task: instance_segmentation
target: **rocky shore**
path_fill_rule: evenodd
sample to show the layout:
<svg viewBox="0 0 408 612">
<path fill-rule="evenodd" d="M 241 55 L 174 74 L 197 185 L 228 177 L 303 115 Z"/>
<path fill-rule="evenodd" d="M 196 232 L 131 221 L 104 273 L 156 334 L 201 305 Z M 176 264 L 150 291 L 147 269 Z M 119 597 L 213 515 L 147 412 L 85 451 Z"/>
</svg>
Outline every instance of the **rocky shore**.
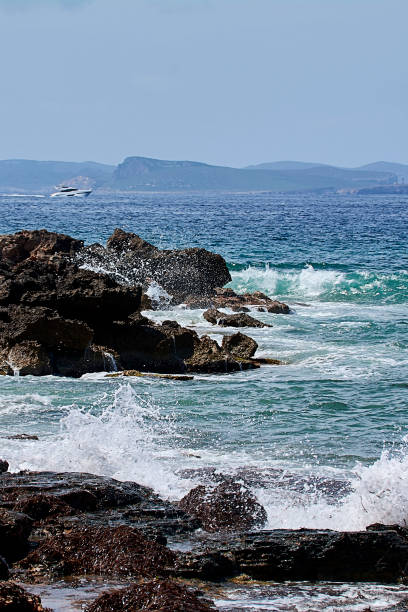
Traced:
<svg viewBox="0 0 408 612">
<path fill-rule="evenodd" d="M 266 512 L 245 486 L 227 477 L 219 477 L 220 482 L 211 487 L 198 486 L 176 504 L 165 501 L 148 488 L 133 482 L 123 482 L 84 473 L 22 472 L 14 474 L 3 472 L 0 476 L 0 609 L 42 612 L 43 608 L 38 597 L 29 592 L 38 584 L 57 584 L 64 579 L 77 580 L 77 587 L 96 576 L 106 584 L 106 590 L 84 608 L 89 612 L 149 610 L 201 611 L 215 609 L 208 595 L 215 582 L 219 584 L 245 576 L 245 580 L 274 581 L 296 580 L 399 583 L 408 581 L 408 529 L 397 526 L 374 525 L 361 532 L 339 532 L 308 529 L 261 531 L 266 519 Z M 113 579 L 122 588 L 108 589 Z"/>
<path fill-rule="evenodd" d="M 133 234 L 116 229 L 104 247 L 98 244 L 85 247 L 83 242 L 72 237 L 43 230 L 35 230 L 0 236 L 0 374 L 80 376 L 91 372 L 121 370 L 175 374 L 195 372 L 231 372 L 260 366 L 260 362 L 253 358 L 258 345 L 242 334 L 226 336 L 221 346 L 208 336 L 200 337 L 194 330 L 182 327 L 175 321 L 165 321 L 160 325 L 142 315 L 142 310 L 159 306 L 163 292 L 173 306 L 182 303 L 192 306 L 198 303 L 213 309 L 205 317 L 216 324 L 220 307 L 247 310 L 247 304 L 253 303 L 266 311 L 289 314 L 289 307 L 259 293 L 240 296 L 222 286 L 231 281 L 227 266 L 222 256 L 200 249 L 162 251 Z M 233 327 L 259 327 L 265 325 L 245 313 L 225 316 L 220 324 Z M 160 288 L 158 302 L 145 294 L 152 285 Z"/>
</svg>

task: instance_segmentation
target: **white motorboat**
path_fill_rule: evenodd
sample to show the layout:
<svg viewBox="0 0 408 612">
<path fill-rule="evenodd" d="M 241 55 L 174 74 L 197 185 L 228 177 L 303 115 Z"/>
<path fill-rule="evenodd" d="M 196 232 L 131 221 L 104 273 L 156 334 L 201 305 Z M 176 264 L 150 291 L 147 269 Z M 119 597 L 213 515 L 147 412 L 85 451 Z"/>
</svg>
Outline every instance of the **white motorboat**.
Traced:
<svg viewBox="0 0 408 612">
<path fill-rule="evenodd" d="M 61 185 L 56 187 L 57 191 L 51 194 L 50 197 L 63 197 L 61 196 L 70 197 L 88 197 L 92 191 L 92 189 L 81 189 L 65 185 Z"/>
</svg>

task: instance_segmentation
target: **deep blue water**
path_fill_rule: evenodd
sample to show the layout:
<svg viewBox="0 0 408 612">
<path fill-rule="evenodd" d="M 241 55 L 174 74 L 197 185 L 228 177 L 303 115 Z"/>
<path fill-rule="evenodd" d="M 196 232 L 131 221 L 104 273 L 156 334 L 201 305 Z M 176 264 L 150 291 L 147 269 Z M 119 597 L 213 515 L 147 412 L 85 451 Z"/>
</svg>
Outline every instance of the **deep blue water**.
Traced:
<svg viewBox="0 0 408 612">
<path fill-rule="evenodd" d="M 262 194 L 143 194 L 128 196 L 77 198 L 63 200 L 44 198 L 0 198 L 1 215 L 0 232 L 5 233 L 26 229 L 44 227 L 50 230 L 72 234 L 88 243 L 106 241 L 115 226 L 137 233 L 147 240 L 163 248 L 180 248 L 188 246 L 200 246 L 222 253 L 230 265 L 239 266 L 271 264 L 275 266 L 297 268 L 309 263 L 315 267 L 332 268 L 339 270 L 368 270 L 378 272 L 399 271 L 408 267 L 407 239 L 408 235 L 408 197 L 376 196 L 366 197 Z"/>
</svg>

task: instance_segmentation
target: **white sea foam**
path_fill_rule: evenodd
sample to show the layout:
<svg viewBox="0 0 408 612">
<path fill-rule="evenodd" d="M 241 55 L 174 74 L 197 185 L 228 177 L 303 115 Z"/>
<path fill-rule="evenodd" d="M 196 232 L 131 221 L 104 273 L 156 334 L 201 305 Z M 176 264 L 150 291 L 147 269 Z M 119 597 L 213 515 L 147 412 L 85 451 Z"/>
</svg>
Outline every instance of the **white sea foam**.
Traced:
<svg viewBox="0 0 408 612">
<path fill-rule="evenodd" d="M 302 270 L 274 268 L 267 265 L 263 268 L 249 267 L 240 271 L 231 272 L 232 281 L 229 286 L 241 293 L 259 290 L 273 297 L 278 297 L 290 299 L 347 299 L 353 302 L 357 299 L 366 298 L 374 299 L 383 298 L 387 300 L 400 299 L 408 288 L 408 271 L 404 270 L 392 274 L 376 273 L 366 270 L 357 271 L 346 273 L 338 270 L 316 269 L 311 265 L 306 265 Z"/>
<path fill-rule="evenodd" d="M 351 492 L 337 503 L 328 502 L 324 495 L 317 490 L 312 491 L 306 486 L 304 492 L 279 491 L 263 489 L 257 491 L 258 497 L 268 511 L 268 528 L 322 528 L 338 530 L 361 530 L 374 523 L 408 525 L 408 453 L 400 453 L 395 457 L 385 450 L 378 461 L 370 466 L 357 465 L 350 482 Z"/>
<path fill-rule="evenodd" d="M 61 421 L 61 430 L 59 434 L 39 441 L 30 445 L 4 441 L 3 450 L 13 472 L 22 469 L 68 471 L 82 471 L 111 477 L 121 480 L 131 480 L 154 488 L 163 495 L 170 498 L 178 498 L 194 485 L 177 477 L 169 461 L 163 458 L 176 435 L 170 419 L 162 416 L 159 408 L 148 399 L 138 395 L 129 384 L 123 384 L 116 389 L 112 403 L 98 414 L 73 407 Z"/>
<path fill-rule="evenodd" d="M 165 417 L 158 406 L 153 403 L 148 395 L 139 396 L 130 384 L 121 384 L 116 389 L 112 400 L 106 408 L 106 393 L 102 398 L 105 409 L 81 410 L 73 406 L 62 419 L 60 432 L 36 442 L 14 441 L 4 440 L 2 452 L 8 460 L 13 471 L 23 469 L 91 472 L 123 480 L 132 480 L 151 487 L 162 495 L 171 499 L 179 499 L 199 481 L 178 476 L 180 468 L 214 466 L 222 472 L 234 472 L 238 465 L 278 467 L 264 457 L 260 462 L 255 458 L 245 458 L 238 453 L 223 454 L 215 448 L 189 450 L 185 440 L 180 437 L 171 418 Z M 307 470 L 302 474 L 306 477 L 304 489 L 278 486 L 272 481 L 263 488 L 254 490 L 259 500 L 266 507 L 268 518 L 267 528 L 329 528 L 337 530 L 359 530 L 375 522 L 404 525 L 408 524 L 408 454 L 405 449 L 396 455 L 384 451 L 378 461 L 370 466 L 356 465 L 350 480 L 351 492 L 335 503 L 324 492 L 307 484 Z M 332 468 L 330 476 L 341 477 L 340 471 Z M 319 470 L 308 469 L 309 475 L 315 476 Z M 37 398 L 40 404 L 48 400 Z"/>
<path fill-rule="evenodd" d="M 252 583 L 239 585 L 228 584 L 217 589 L 215 596 L 215 604 L 218 610 L 228 612 L 247 610 L 254 610 L 275 612 L 279 611 L 294 612 L 316 612 L 321 610 L 327 612 L 363 612 L 368 610 L 382 612 L 386 610 L 402 610 L 403 607 L 393 608 L 405 600 L 408 594 L 408 589 L 406 585 L 386 585 L 363 583 L 335 583 L 321 582 L 312 584 L 305 582 L 263 583 L 259 585 Z"/>
<path fill-rule="evenodd" d="M 146 294 L 152 301 L 156 306 L 165 307 L 170 304 L 171 300 L 172 300 L 172 296 L 165 291 L 157 282 L 153 281 L 152 280 L 146 292 Z"/>
</svg>

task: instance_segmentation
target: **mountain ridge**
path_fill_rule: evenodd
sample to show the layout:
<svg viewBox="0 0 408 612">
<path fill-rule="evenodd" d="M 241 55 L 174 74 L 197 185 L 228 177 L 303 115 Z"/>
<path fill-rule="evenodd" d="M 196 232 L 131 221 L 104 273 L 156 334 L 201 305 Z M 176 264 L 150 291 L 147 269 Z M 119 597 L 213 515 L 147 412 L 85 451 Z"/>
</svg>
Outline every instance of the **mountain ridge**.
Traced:
<svg viewBox="0 0 408 612">
<path fill-rule="evenodd" d="M 116 166 L 91 161 L 79 162 L 44 161 L 21 159 L 0 160 L 0 190 L 10 193 L 14 191 L 28 192 L 34 190 L 46 193 L 54 189 L 55 184 L 66 183 L 77 186 L 85 186 L 107 192 L 118 191 L 200 191 L 208 190 L 241 191 L 310 192 L 355 190 L 393 184 L 397 182 L 399 177 L 408 177 L 408 165 L 385 162 L 374 162 L 358 168 L 344 168 L 318 163 L 290 161 L 272 162 L 244 168 L 235 168 L 227 166 L 218 166 L 196 161 L 159 159 L 139 156 L 129 156 Z M 394 167 L 398 172 L 391 172 Z"/>
</svg>

